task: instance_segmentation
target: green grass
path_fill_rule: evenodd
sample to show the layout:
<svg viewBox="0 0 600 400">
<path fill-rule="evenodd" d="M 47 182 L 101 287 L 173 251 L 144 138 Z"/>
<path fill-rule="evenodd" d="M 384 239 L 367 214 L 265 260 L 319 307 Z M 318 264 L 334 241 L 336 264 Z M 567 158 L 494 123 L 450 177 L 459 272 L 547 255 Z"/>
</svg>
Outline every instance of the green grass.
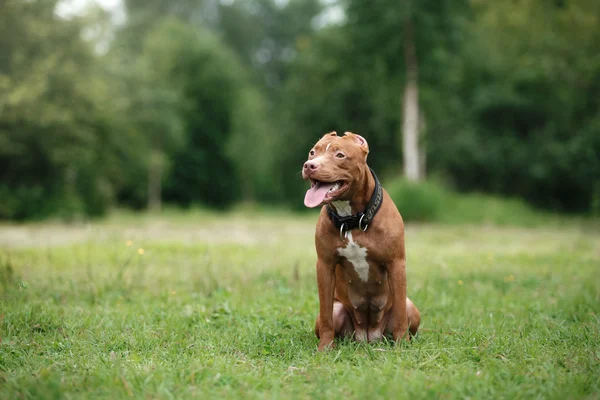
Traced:
<svg viewBox="0 0 600 400">
<path fill-rule="evenodd" d="M 331 353 L 317 353 L 313 325 L 318 306 L 314 267 L 313 230 L 316 214 L 306 216 L 249 214 L 212 215 L 205 212 L 171 213 L 160 218 L 120 214 L 92 225 L 67 227 L 59 224 L 0 225 L 0 398 L 258 398 L 350 398 L 354 399 L 397 398 L 600 398 L 600 235 L 571 224 L 561 228 L 552 224 L 530 228 L 442 225 L 407 225 L 409 295 L 421 311 L 423 319 L 421 334 L 409 345 L 340 343 Z"/>
</svg>

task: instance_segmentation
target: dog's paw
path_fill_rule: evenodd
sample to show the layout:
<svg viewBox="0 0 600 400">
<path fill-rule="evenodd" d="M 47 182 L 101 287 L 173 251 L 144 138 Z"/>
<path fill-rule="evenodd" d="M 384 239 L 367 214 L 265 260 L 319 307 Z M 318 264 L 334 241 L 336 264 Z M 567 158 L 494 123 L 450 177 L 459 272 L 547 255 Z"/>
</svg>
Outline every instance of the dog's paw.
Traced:
<svg viewBox="0 0 600 400">
<path fill-rule="evenodd" d="M 319 352 L 332 350 L 333 349 L 335 348 L 335 344 L 333 340 L 329 341 L 320 341 L 318 346 L 318 350 Z"/>
</svg>

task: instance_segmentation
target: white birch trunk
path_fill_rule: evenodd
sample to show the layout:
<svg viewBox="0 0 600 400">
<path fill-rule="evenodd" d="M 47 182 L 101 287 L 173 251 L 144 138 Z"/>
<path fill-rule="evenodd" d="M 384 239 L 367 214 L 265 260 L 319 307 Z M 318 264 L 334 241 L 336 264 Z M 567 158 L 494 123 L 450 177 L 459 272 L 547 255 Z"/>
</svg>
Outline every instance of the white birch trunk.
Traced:
<svg viewBox="0 0 600 400">
<path fill-rule="evenodd" d="M 402 128 L 403 144 L 404 174 L 407 180 L 412 181 L 418 181 L 422 178 L 419 143 L 419 120 L 420 116 L 419 105 L 418 78 L 418 63 L 415 48 L 413 26 L 411 19 L 407 18 L 404 22 L 404 52 L 406 68 L 406 79 L 403 98 L 403 124 Z"/>
</svg>

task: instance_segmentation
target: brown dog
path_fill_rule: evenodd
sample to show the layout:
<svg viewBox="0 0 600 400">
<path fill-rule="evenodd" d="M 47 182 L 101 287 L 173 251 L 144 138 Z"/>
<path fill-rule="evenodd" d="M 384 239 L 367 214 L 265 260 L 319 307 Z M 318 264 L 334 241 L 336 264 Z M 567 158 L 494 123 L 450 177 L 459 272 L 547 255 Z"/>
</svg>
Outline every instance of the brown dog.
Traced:
<svg viewBox="0 0 600 400">
<path fill-rule="evenodd" d="M 367 165 L 368 145 L 363 137 L 347 132 L 341 137 L 334 131 L 322 137 L 310 151 L 308 161 L 303 165 L 302 175 L 305 180 L 310 180 L 311 188 L 307 191 L 304 202 L 307 207 L 315 207 L 325 204 L 322 208 L 316 229 L 315 241 L 318 260 L 316 264 L 320 311 L 316 321 L 315 332 L 319 340 L 318 350 L 323 350 L 334 346 L 334 337 L 353 335 L 357 341 L 372 341 L 381 339 L 386 334 L 391 334 L 394 341 L 416 334 L 420 323 L 420 312 L 406 296 L 406 268 L 403 220 L 392 200 Z"/>
</svg>

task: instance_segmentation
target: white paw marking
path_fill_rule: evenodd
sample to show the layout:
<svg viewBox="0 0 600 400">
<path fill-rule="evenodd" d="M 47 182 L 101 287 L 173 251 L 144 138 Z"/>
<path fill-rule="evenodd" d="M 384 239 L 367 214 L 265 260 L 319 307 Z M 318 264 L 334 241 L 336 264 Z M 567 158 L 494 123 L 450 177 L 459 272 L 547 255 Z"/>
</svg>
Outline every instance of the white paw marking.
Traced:
<svg viewBox="0 0 600 400">
<path fill-rule="evenodd" d="M 351 207 L 349 201 L 337 200 L 339 201 L 334 201 L 332 202 L 338 214 L 342 217 L 349 216 L 352 214 Z"/>
<path fill-rule="evenodd" d="M 346 258 L 348 262 L 352 264 L 360 279 L 364 282 L 368 281 L 369 271 L 369 265 L 366 258 L 367 253 L 367 249 L 356 244 L 353 240 L 352 233 L 348 231 L 348 242 L 345 248 L 341 247 L 337 249 L 339 255 Z"/>
</svg>

